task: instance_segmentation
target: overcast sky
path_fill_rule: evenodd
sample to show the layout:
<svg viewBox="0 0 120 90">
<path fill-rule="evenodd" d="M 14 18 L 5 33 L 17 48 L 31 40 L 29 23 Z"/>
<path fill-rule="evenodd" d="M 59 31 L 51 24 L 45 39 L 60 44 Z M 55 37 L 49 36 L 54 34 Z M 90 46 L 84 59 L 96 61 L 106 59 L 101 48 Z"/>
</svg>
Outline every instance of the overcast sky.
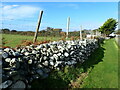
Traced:
<svg viewBox="0 0 120 90">
<path fill-rule="evenodd" d="M 41 25 L 40 30 L 45 29 L 47 28 L 45 27 L 62 28 L 64 32 L 66 30 L 67 18 L 68 17 L 70 17 L 70 31 L 76 31 L 80 29 L 80 25 L 82 25 L 84 29 L 95 29 L 100 27 L 108 18 L 112 18 L 117 19 L 118 17 L 118 2 L 2 2 L 1 6 L 0 4 L 0 8 L 2 11 L 0 13 L 2 16 L 0 19 L 2 22 L 3 23 L 1 28 L 8 28 L 11 30 L 28 31 L 35 31 L 37 23 L 40 10 L 41 10 L 45 11 L 43 13 L 42 21 Z M 8 1 L 10 0 L 5 0 Z M 94 1 L 96 0 L 92 0 Z"/>
</svg>

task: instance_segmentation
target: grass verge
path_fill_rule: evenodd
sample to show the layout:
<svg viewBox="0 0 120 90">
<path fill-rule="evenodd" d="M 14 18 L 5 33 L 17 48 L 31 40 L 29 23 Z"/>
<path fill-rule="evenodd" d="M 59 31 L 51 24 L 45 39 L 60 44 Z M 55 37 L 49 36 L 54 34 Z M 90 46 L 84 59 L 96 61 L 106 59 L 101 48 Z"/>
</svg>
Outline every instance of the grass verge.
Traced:
<svg viewBox="0 0 120 90">
<path fill-rule="evenodd" d="M 96 65 L 94 65 L 94 68 L 88 76 L 84 81 L 82 85 L 81 84 L 81 88 L 118 88 L 118 48 L 116 44 L 115 45 L 115 40 L 113 39 L 109 39 L 111 40 L 106 40 L 104 45 L 101 47 L 105 49 L 104 52 L 104 56 L 102 60 L 102 62 L 101 62 Z"/>
</svg>

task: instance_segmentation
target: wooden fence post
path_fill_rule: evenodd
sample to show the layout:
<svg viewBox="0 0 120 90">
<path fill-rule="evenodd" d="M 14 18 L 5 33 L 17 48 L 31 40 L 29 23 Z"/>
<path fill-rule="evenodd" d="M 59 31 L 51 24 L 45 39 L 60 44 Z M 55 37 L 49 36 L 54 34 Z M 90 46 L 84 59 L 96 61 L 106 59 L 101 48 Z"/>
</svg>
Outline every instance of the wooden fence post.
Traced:
<svg viewBox="0 0 120 90">
<path fill-rule="evenodd" d="M 69 31 L 70 19 L 70 17 L 68 17 L 67 20 L 67 30 L 66 35 L 67 35 L 66 39 L 68 39 Z"/>
<path fill-rule="evenodd" d="M 40 11 L 40 14 L 38 19 L 38 23 L 36 29 L 35 35 L 34 36 L 33 43 L 35 43 L 37 39 L 38 32 L 39 30 L 42 17 L 43 11 Z"/>
</svg>

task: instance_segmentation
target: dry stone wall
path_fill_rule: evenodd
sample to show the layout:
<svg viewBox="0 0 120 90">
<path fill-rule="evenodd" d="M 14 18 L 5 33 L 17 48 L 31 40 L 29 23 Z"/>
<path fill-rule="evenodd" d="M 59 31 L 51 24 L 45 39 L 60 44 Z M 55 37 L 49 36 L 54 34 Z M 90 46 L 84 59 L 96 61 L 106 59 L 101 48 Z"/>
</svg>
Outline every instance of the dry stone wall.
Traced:
<svg viewBox="0 0 120 90">
<path fill-rule="evenodd" d="M 67 65 L 72 66 L 70 65 L 74 65 L 78 63 L 83 63 L 91 54 L 97 47 L 98 49 L 98 41 L 95 39 L 89 39 L 91 40 L 86 40 L 82 41 L 78 40 L 74 41 L 65 41 L 53 42 L 46 44 L 37 45 L 37 46 L 32 45 L 24 47 L 17 48 L 14 50 L 10 48 L 0 49 L 0 54 L 2 58 L 2 74 L 0 74 L 2 78 L 2 83 L 1 81 L 0 87 L 5 88 L 28 88 L 32 87 L 30 85 L 33 80 L 36 79 L 40 78 L 43 79 L 47 77 L 48 77 L 50 71 L 54 69 L 56 69 L 60 70 Z"/>
</svg>

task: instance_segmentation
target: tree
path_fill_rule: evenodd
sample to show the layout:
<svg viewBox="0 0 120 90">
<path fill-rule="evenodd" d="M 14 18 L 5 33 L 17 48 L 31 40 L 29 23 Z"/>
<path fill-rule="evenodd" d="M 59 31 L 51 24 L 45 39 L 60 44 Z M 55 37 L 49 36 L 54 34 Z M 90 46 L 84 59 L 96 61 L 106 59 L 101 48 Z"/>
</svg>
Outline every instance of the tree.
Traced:
<svg viewBox="0 0 120 90">
<path fill-rule="evenodd" d="M 49 27 L 48 26 L 46 30 L 50 32 L 53 31 L 53 28 Z"/>
<path fill-rule="evenodd" d="M 11 30 L 11 32 L 17 32 L 17 30 Z"/>
<path fill-rule="evenodd" d="M 3 34 L 4 33 L 9 33 L 10 31 L 10 30 L 6 28 L 1 30 Z"/>
<path fill-rule="evenodd" d="M 100 27 L 99 30 L 102 34 L 107 35 L 108 35 L 115 31 L 116 27 L 118 23 L 115 19 L 111 18 L 110 18 L 103 24 L 104 25 Z"/>
</svg>

